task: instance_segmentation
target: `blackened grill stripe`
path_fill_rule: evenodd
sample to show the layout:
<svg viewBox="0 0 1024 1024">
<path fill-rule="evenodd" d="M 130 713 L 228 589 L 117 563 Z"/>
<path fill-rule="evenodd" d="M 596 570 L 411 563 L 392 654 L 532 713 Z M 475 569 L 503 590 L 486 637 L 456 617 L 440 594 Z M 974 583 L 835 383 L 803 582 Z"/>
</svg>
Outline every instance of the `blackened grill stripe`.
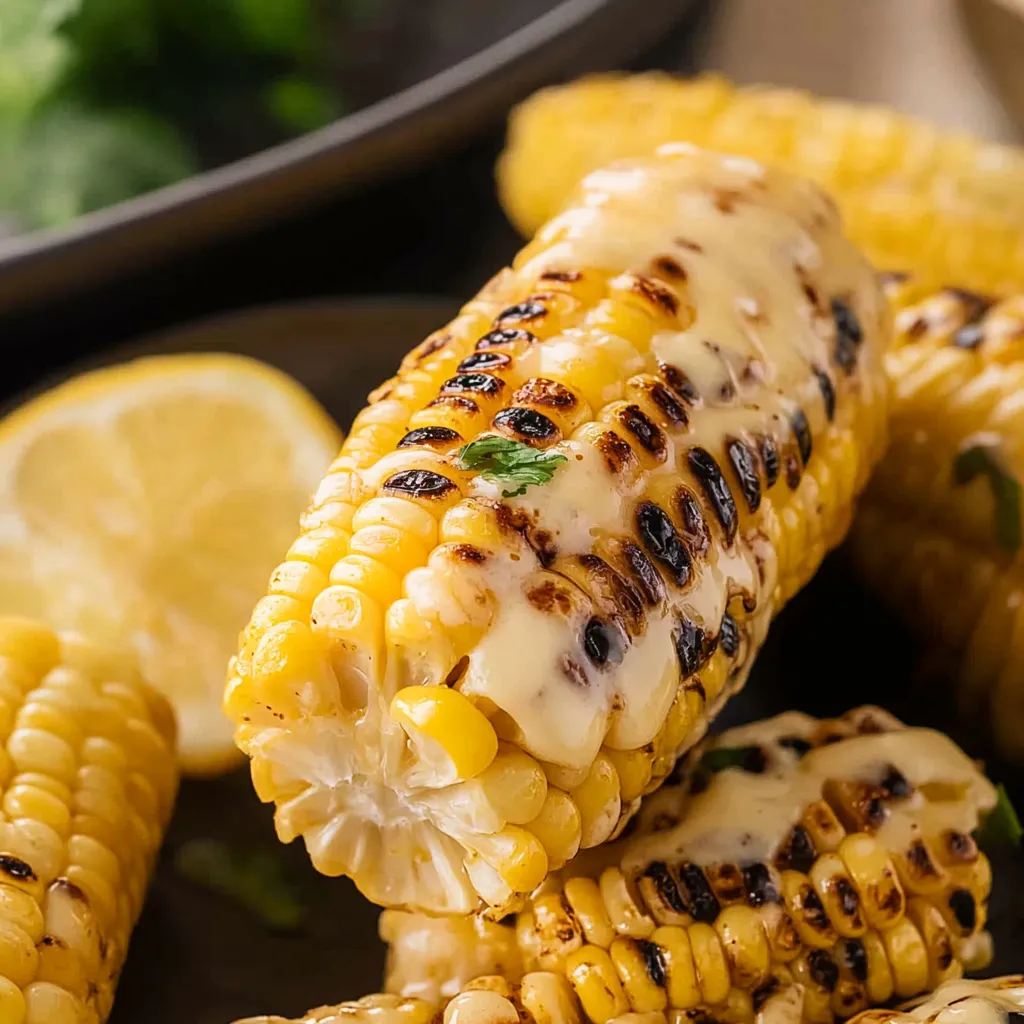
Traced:
<svg viewBox="0 0 1024 1024">
<path fill-rule="evenodd" d="M 386 479 L 381 490 L 386 493 L 397 493 L 405 495 L 429 497 L 440 497 L 456 490 L 455 484 L 447 478 L 437 473 L 427 470 L 417 469 L 399 472 Z"/>
<path fill-rule="evenodd" d="M 700 867 L 691 863 L 685 863 L 678 870 L 681 885 L 685 893 L 685 899 L 691 915 L 696 921 L 704 923 L 714 923 L 720 911 L 719 903 Z"/>
<path fill-rule="evenodd" d="M 663 456 L 666 449 L 666 438 L 660 428 L 647 417 L 637 405 L 630 405 L 621 410 L 618 417 L 622 425 L 643 448 L 650 453 L 657 456 Z"/>
<path fill-rule="evenodd" d="M 761 503 L 761 488 L 755 456 L 743 442 L 737 439 L 729 439 L 726 444 L 727 454 L 740 486 L 741 493 L 748 508 L 751 513 L 756 512 Z"/>
<path fill-rule="evenodd" d="M 657 569 L 641 548 L 631 541 L 624 541 L 621 547 L 621 551 L 627 563 L 631 577 L 641 592 L 648 606 L 654 607 L 660 604 L 666 597 L 665 584 Z"/>
<path fill-rule="evenodd" d="M 835 989 L 839 979 L 839 969 L 825 950 L 815 950 L 807 955 L 807 961 L 810 973 L 815 982 L 831 992 Z"/>
<path fill-rule="evenodd" d="M 731 545 L 735 538 L 738 528 L 738 511 L 730 489 L 717 463 L 711 454 L 701 447 L 693 447 L 688 454 L 688 463 L 703 491 L 725 533 L 726 544 Z"/>
<path fill-rule="evenodd" d="M 965 933 L 973 932 L 977 922 L 977 908 L 973 895 L 969 890 L 958 888 L 950 894 L 948 904 L 958 924 Z"/>
<path fill-rule="evenodd" d="M 504 389 L 505 383 L 501 379 L 489 374 L 481 373 L 462 373 L 446 381 L 442 389 L 442 394 L 458 394 L 464 392 L 469 392 L 490 395 L 497 395 Z"/>
<path fill-rule="evenodd" d="M 754 907 L 759 907 L 767 903 L 781 904 L 783 900 L 773 880 L 767 865 L 760 863 L 754 863 L 742 868 L 743 878 L 749 904 Z"/>
<path fill-rule="evenodd" d="M 859 349 L 863 340 L 863 332 L 855 313 L 847 302 L 838 298 L 833 298 L 830 303 L 836 331 L 835 361 L 848 376 L 855 369 Z"/>
<path fill-rule="evenodd" d="M 661 861 L 655 861 L 648 865 L 643 875 L 652 879 L 659 897 L 663 903 L 676 913 L 685 914 L 687 909 L 677 885 L 665 863 Z"/>
<path fill-rule="evenodd" d="M 485 350 L 503 345 L 513 344 L 517 342 L 534 343 L 538 341 L 537 337 L 528 331 L 521 329 L 498 329 L 489 332 L 481 337 L 474 347 L 478 350 Z"/>
<path fill-rule="evenodd" d="M 543 318 L 548 312 L 547 308 L 539 303 L 527 301 L 510 306 L 501 312 L 495 320 L 495 324 L 504 324 L 510 322 L 516 322 L 531 321 Z"/>
<path fill-rule="evenodd" d="M 802 461 L 805 467 L 811 458 L 813 444 L 812 436 L 808 420 L 803 410 L 797 409 L 791 417 L 790 424 L 797 442 L 798 449 Z"/>
<path fill-rule="evenodd" d="M 770 489 L 778 480 L 780 469 L 779 455 L 777 445 L 772 437 L 765 435 L 760 438 L 760 450 L 762 465 L 764 466 L 766 487 Z"/>
<path fill-rule="evenodd" d="M 679 618 L 674 634 L 674 643 L 683 678 L 693 675 L 707 662 L 713 652 L 716 642 L 714 638 L 709 639 L 702 628 L 688 618 Z"/>
<path fill-rule="evenodd" d="M 430 426 L 415 429 L 407 433 L 398 443 L 397 447 L 402 448 L 422 445 L 435 446 L 460 443 L 463 439 L 457 432 L 447 427 L 435 426 Z"/>
<path fill-rule="evenodd" d="M 505 353 L 492 351 L 473 352 L 459 363 L 458 370 L 463 373 L 488 369 L 493 369 L 510 365 L 512 361 L 510 356 Z"/>
<path fill-rule="evenodd" d="M 719 643 L 724 653 L 731 658 L 735 658 L 739 651 L 740 643 L 739 629 L 734 619 L 730 613 L 726 612 L 723 617 L 720 628 L 719 637 Z"/>
<path fill-rule="evenodd" d="M 550 441 L 560 438 L 560 431 L 554 422 L 542 414 L 531 409 L 522 407 L 512 407 L 500 411 L 493 419 L 494 426 L 509 432 L 537 441 Z"/>
<path fill-rule="evenodd" d="M 830 423 L 834 420 L 836 408 L 836 394 L 834 386 L 831 379 L 828 374 L 819 368 L 815 367 L 813 371 L 818 383 L 823 399 L 827 419 Z"/>
<path fill-rule="evenodd" d="M 692 564 L 689 552 L 666 513 L 657 505 L 651 502 L 644 502 L 637 508 L 636 519 L 638 532 L 646 548 L 671 574 L 673 580 L 680 588 L 689 582 Z"/>
<path fill-rule="evenodd" d="M 667 975 L 666 965 L 662 951 L 657 944 L 648 940 L 638 939 L 637 944 L 645 965 L 646 972 L 653 984 L 660 988 L 664 988 L 666 983 Z"/>
<path fill-rule="evenodd" d="M 703 512 L 695 495 L 687 487 L 680 487 L 676 493 L 676 503 L 683 526 L 683 536 L 685 541 L 694 555 L 701 556 L 706 553 L 710 545 L 710 536 Z"/>
</svg>

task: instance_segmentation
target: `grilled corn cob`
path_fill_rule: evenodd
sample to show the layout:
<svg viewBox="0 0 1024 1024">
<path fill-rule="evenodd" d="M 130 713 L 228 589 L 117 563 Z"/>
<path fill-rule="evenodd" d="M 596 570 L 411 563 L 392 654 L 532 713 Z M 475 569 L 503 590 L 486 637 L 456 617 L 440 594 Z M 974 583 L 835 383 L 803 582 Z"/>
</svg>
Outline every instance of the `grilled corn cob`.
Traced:
<svg viewBox="0 0 1024 1024">
<path fill-rule="evenodd" d="M 953 279 L 967 287 L 1007 289 L 1024 284 L 1024 151 L 941 130 L 883 108 L 820 99 L 804 93 L 767 87 L 736 88 L 716 75 L 683 80 L 657 72 L 634 76 L 601 75 L 542 90 L 515 110 L 510 121 L 507 147 L 498 166 L 499 192 L 510 219 L 527 237 L 558 210 L 584 174 L 618 159 L 644 156 L 665 142 L 684 141 L 765 161 L 811 178 L 837 197 L 851 239 L 882 269 L 913 267 L 937 283 Z"/>
<path fill-rule="evenodd" d="M 590 1021 L 601 1024 L 621 1014 L 712 1008 L 713 1018 L 750 1020 L 766 997 L 796 982 L 803 988 L 802 1021 L 830 1022 L 898 997 L 914 996 L 987 961 L 991 945 L 984 927 L 992 872 L 970 834 L 996 802 L 996 792 L 972 761 L 941 733 L 904 727 L 881 709 L 864 707 L 835 720 L 818 721 L 795 712 L 727 732 L 689 754 L 673 784 L 646 799 L 636 819 L 634 833 L 616 845 L 614 862 L 596 874 L 573 876 L 532 896 L 516 923 L 526 970 L 563 971 Z"/>
<path fill-rule="evenodd" d="M 497 923 L 478 915 L 437 917 L 385 909 L 379 920 L 379 936 L 388 946 L 384 988 L 387 993 L 422 999 L 437 1004 L 454 996 L 473 979 L 485 975 L 501 976 L 510 982 L 518 982 L 523 973 L 514 927 Z"/>
<path fill-rule="evenodd" d="M 26 620 L 0 617 L 0 780 L 3 816 L 0 826 L 0 1023 L 5 1024 L 97 1024 L 107 1019 L 132 928 L 141 909 L 147 883 L 175 795 L 174 719 L 166 700 L 139 682 L 131 661 Z"/>
<path fill-rule="evenodd" d="M 945 983 L 926 998 L 897 1009 L 878 1009 L 866 1011 L 854 1019 L 850 1024 L 969 1024 L 1004 1024 L 1019 1020 L 1024 1011 L 1024 976 L 1017 975 L 981 980 L 956 980 Z M 790 1024 L 787 1020 L 778 1024 Z"/>
<path fill-rule="evenodd" d="M 616 834 L 745 676 L 774 610 L 807 579 L 847 528 L 854 500 L 884 442 L 883 354 L 888 314 L 871 270 L 841 235 L 834 206 L 812 185 L 734 158 L 670 146 L 648 161 L 589 177 L 576 204 L 552 223 L 447 326 L 414 350 L 361 414 L 303 521 L 302 532 L 255 611 L 230 670 L 224 703 L 262 799 L 275 802 L 279 838 L 302 837 L 320 872 L 349 875 L 374 902 L 434 912 L 509 911 L 552 870 Z"/>
<path fill-rule="evenodd" d="M 918 627 L 945 664 L 959 667 L 958 695 L 963 713 L 990 723 L 998 747 L 1005 756 L 1024 759 L 1024 660 L 1018 655 L 1024 628 L 1024 559 L 1020 550 L 1024 521 L 1020 494 L 1024 473 L 1024 295 L 998 301 L 954 289 L 923 295 L 919 283 L 896 277 L 886 282 L 895 312 L 896 340 L 885 361 L 892 386 L 891 446 L 873 478 L 850 539 L 854 565 L 879 596 Z"/>
</svg>

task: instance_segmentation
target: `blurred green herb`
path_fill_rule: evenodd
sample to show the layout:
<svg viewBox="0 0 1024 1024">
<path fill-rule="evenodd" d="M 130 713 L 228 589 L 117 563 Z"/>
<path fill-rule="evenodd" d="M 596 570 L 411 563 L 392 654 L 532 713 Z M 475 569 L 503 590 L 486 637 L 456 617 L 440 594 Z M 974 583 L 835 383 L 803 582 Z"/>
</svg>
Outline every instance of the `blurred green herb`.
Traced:
<svg viewBox="0 0 1024 1024">
<path fill-rule="evenodd" d="M 757 758 L 763 755 L 759 747 L 753 746 L 745 747 L 712 747 L 703 754 L 699 763 L 699 768 L 710 773 L 715 773 L 733 767 L 745 768 Z"/>
<path fill-rule="evenodd" d="M 185 843 L 178 850 L 175 857 L 175 870 L 184 878 L 232 900 L 250 911 L 273 929 L 287 931 L 298 930 L 306 920 L 306 909 L 287 877 L 281 859 L 262 851 L 244 852 L 234 850 L 222 842 L 210 839 L 196 839 Z"/>
<path fill-rule="evenodd" d="M 1021 485 L 1007 465 L 999 443 L 984 441 L 966 447 L 960 451 L 954 462 L 953 477 L 955 485 L 963 485 L 982 475 L 986 476 L 995 502 L 994 524 L 997 541 L 1004 550 L 1015 552 L 1020 549 L 1022 541 L 1022 508 Z"/>
<path fill-rule="evenodd" d="M 986 817 L 974 835 L 979 845 L 988 850 L 1004 846 L 1019 847 L 1024 836 L 1024 829 L 1002 783 L 997 786 L 997 802 L 993 809 Z"/>
</svg>

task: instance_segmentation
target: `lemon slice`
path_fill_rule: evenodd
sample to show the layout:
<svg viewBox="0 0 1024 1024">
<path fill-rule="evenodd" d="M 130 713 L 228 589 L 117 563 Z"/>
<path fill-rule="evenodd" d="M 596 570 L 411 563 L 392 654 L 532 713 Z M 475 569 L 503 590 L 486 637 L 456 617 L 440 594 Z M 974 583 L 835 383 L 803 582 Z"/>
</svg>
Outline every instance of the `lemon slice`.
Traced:
<svg viewBox="0 0 1024 1024">
<path fill-rule="evenodd" d="M 190 774 L 212 774 L 232 766 L 236 757 L 231 725 L 220 710 L 225 668 L 255 602 L 264 593 L 269 575 L 294 538 L 297 521 L 341 442 L 337 427 L 313 398 L 292 379 L 265 364 L 239 356 L 190 354 L 148 358 L 82 375 L 28 403 L 0 423 L 0 612 L 34 616 L 101 641 L 133 647 L 148 679 L 168 696 L 178 711 L 182 768 Z"/>
</svg>

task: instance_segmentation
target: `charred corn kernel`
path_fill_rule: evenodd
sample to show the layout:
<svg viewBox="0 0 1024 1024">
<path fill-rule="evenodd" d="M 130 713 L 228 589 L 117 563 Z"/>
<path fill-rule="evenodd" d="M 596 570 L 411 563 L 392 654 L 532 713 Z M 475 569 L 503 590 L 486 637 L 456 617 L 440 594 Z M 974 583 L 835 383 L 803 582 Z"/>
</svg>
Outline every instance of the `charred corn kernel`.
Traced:
<svg viewBox="0 0 1024 1024">
<path fill-rule="evenodd" d="M 658 948 L 664 965 L 665 985 L 669 1006 L 678 1009 L 688 1009 L 697 1006 L 701 1000 L 701 994 L 696 966 L 689 937 L 686 929 L 678 926 L 668 926 L 656 929 L 649 940 Z"/>
<path fill-rule="evenodd" d="M 663 987 L 665 976 L 665 966 L 659 949 L 647 941 L 621 937 L 614 940 L 609 951 L 610 957 L 623 986 L 632 1010 L 639 1013 L 659 1012 L 667 1006 L 667 997 Z"/>
<path fill-rule="evenodd" d="M 580 1012 L 571 988 L 563 977 L 549 972 L 535 972 L 524 975 L 519 990 L 519 999 L 528 1020 L 541 1024 L 579 1024 Z"/>
<path fill-rule="evenodd" d="M 1018 340 L 1024 328 L 1024 304 L 1019 294 L 1002 300 L 952 287 L 932 294 L 911 281 L 890 288 L 896 327 L 895 347 L 886 358 L 893 396 L 893 427 L 891 448 L 871 484 L 868 501 L 854 527 L 852 550 L 857 571 L 876 594 L 920 633 L 933 653 L 935 667 L 953 683 L 960 712 L 968 721 L 989 728 L 1000 753 L 1011 760 L 1024 760 L 1024 684 L 1016 655 L 1024 633 L 1020 539 L 1024 521 L 1013 497 L 1024 478 L 1019 394 L 1024 383 L 1024 361 Z M 945 599 L 950 592 L 959 595 L 955 603 Z"/>
<path fill-rule="evenodd" d="M 493 762 L 498 750 L 498 742 L 493 728 L 485 716 L 458 691 L 441 686 L 406 687 L 397 693 L 391 703 L 391 714 L 407 734 L 423 760 L 436 767 L 448 759 L 454 778 L 471 778 L 479 774 Z"/>
<path fill-rule="evenodd" d="M 592 765 L 589 774 L 582 784 L 572 790 L 571 796 L 580 813 L 581 825 L 581 848 L 590 848 L 604 842 L 611 834 L 619 817 L 620 807 L 620 781 L 614 764 L 607 755 L 599 754 Z"/>
<path fill-rule="evenodd" d="M 991 888 L 991 870 L 969 835 L 995 805 L 996 793 L 975 762 L 941 733 L 907 727 L 879 708 L 864 706 L 836 719 L 818 721 L 795 711 L 727 732 L 696 747 L 681 763 L 671 785 L 645 799 L 629 837 L 581 860 L 572 879 L 551 878 L 516 917 L 516 940 L 527 963 L 564 974 L 580 953 L 606 950 L 631 1010 L 685 1021 L 687 1011 L 708 1008 L 718 1021 L 753 1021 L 768 992 L 797 982 L 806 993 L 800 1022 L 827 1024 L 951 978 L 985 955 L 985 909 Z M 897 864 L 922 865 L 918 847 L 927 838 L 940 881 L 924 895 L 904 886 Z M 840 818 L 865 829 L 847 833 Z"/>
<path fill-rule="evenodd" d="M 12 709 L 13 728 L 5 743 L 13 777 L 3 793 L 3 820 L 0 824 L 0 1020 L 32 1024 L 71 1024 L 105 1020 L 144 888 L 169 817 L 176 784 L 173 716 L 163 699 L 140 683 L 138 671 L 121 652 L 110 652 L 23 621 L 0 618 L 0 644 L 10 665 L 21 666 L 8 677 L 31 680 Z"/>
<path fill-rule="evenodd" d="M 253 758 L 283 764 L 280 834 L 301 835 L 319 863 L 348 876 L 374 902 L 437 914 L 510 912 L 523 904 L 536 869 L 508 871 L 495 860 L 493 834 L 522 828 L 544 847 L 549 868 L 622 834 L 645 792 L 655 789 L 745 679 L 773 616 L 843 536 L 858 492 L 884 448 L 886 396 L 881 361 L 889 333 L 888 312 L 876 274 L 844 238 L 834 206 L 817 188 L 753 163 L 672 145 L 636 165 L 599 172 L 581 185 L 580 194 L 448 325 L 414 350 L 361 414 L 300 528 L 351 535 L 330 567 L 312 542 L 278 569 L 276 588 L 311 610 L 269 625 L 256 645 L 246 641 L 230 669 L 226 704 L 239 746 Z M 530 766 L 521 808 L 479 780 L 500 743 L 525 753 L 545 773 L 546 794 Z M 412 728 L 403 703 L 412 691 L 468 700 L 467 709 Z M 722 320 L 715 353 L 691 345 L 688 330 L 701 316 Z M 702 583 L 699 622 L 689 595 Z M 259 773 L 265 796 L 279 775 Z"/>
<path fill-rule="evenodd" d="M 526 824 L 543 846 L 548 856 L 549 866 L 554 870 L 573 858 L 580 847 L 581 833 L 581 817 L 577 805 L 567 794 L 552 786 L 548 786 L 539 814 Z"/>
<path fill-rule="evenodd" d="M 887 109 L 814 97 L 802 92 L 759 86 L 738 88 L 713 75 L 684 80 L 656 72 L 637 75 L 596 75 L 538 92 L 512 113 L 506 147 L 497 167 L 501 201 L 512 222 L 527 236 L 558 211 L 583 175 L 619 159 L 641 157 L 667 142 L 683 141 L 759 160 L 811 178 L 836 197 L 852 236 L 877 266 L 888 268 L 916 267 L 936 281 L 951 280 L 973 288 L 996 282 L 1024 282 L 1024 251 L 1018 238 L 1024 212 L 1019 196 L 1024 176 L 1024 157 L 1019 150 L 955 134 Z"/>
<path fill-rule="evenodd" d="M 629 1003 L 609 954 L 603 949 L 588 945 L 570 954 L 565 961 L 566 975 L 586 1015 L 593 1024 L 604 1024 L 629 1011 Z"/>
</svg>

